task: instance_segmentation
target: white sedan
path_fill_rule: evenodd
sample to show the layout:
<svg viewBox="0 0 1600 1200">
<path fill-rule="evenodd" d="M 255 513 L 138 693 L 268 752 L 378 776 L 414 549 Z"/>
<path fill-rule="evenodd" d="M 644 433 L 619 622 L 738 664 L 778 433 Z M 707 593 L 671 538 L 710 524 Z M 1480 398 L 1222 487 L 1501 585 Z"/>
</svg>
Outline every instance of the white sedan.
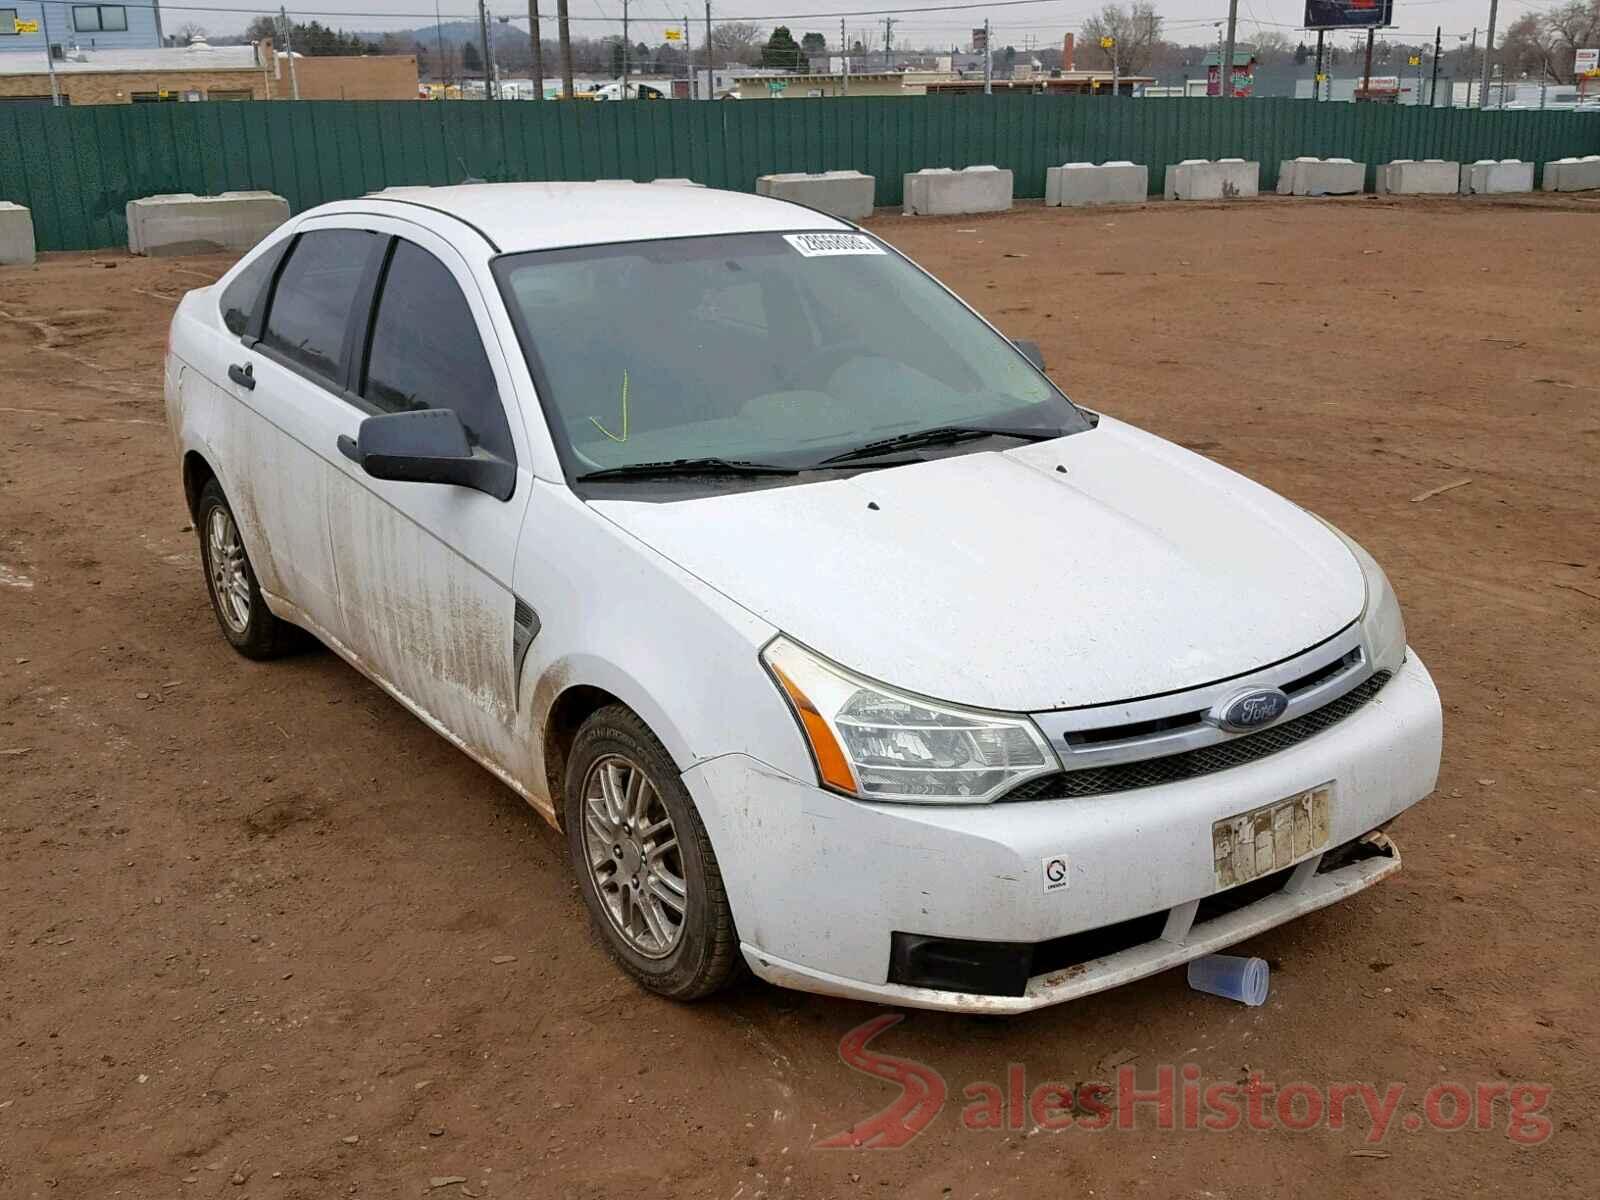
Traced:
<svg viewBox="0 0 1600 1200">
<path fill-rule="evenodd" d="M 1045 376 L 1034 347 L 1009 341 L 930 276 L 870 233 L 803 207 L 737 193 L 633 184 L 512 184 L 394 190 L 301 213 L 176 311 L 165 372 L 166 405 L 220 631 L 245 656 L 268 659 L 312 633 L 560 826 L 595 925 L 621 967 L 655 992 L 685 1000 L 712 993 L 742 967 L 783 986 L 910 1006 L 1008 1014 L 1058 1002 L 1168 968 L 1350 895 L 1400 867 L 1384 826 L 1434 788 L 1440 758 L 1441 706 L 1382 570 L 1359 546 L 1316 516 L 1200 456 L 1071 402 Z"/>
</svg>

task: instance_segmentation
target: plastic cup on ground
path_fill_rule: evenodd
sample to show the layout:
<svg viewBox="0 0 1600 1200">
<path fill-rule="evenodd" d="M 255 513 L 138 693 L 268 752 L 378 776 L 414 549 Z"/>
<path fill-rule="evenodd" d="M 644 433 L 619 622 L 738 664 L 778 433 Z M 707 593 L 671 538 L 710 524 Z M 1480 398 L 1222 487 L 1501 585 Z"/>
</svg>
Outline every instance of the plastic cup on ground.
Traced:
<svg viewBox="0 0 1600 1200">
<path fill-rule="evenodd" d="M 1188 984 L 1193 989 L 1244 1003 L 1250 1006 L 1261 1006 L 1267 997 L 1269 988 L 1269 967 L 1262 958 L 1214 954 L 1189 961 L 1187 969 Z"/>
</svg>

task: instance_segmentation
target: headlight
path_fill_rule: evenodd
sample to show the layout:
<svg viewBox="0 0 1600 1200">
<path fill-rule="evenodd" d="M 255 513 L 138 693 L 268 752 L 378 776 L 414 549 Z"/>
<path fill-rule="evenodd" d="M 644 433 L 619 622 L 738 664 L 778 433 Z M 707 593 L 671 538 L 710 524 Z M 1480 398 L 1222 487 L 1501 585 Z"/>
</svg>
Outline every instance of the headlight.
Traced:
<svg viewBox="0 0 1600 1200">
<path fill-rule="evenodd" d="M 1406 652 L 1406 633 L 1397 597 L 1384 571 L 1363 547 L 1325 519 L 1324 524 L 1344 542 L 1358 562 L 1363 574 L 1366 597 L 1360 621 L 1368 652 L 1375 668 L 1395 672 L 1403 664 Z"/>
<path fill-rule="evenodd" d="M 787 698 L 810 747 L 822 784 L 862 799 L 927 803 L 985 803 L 1023 780 L 1059 770 L 1059 762 L 1038 729 L 1028 718 L 958 707 L 903 693 L 853 674 L 779 636 L 762 651 L 762 659 Z"/>
</svg>

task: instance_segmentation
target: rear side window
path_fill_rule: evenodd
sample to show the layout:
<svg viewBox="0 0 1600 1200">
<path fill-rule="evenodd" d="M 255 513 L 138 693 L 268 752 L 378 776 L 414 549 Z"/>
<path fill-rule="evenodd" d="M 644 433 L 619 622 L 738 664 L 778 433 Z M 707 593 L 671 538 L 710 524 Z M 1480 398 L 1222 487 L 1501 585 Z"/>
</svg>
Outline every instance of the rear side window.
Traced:
<svg viewBox="0 0 1600 1200">
<path fill-rule="evenodd" d="M 287 242 L 287 238 L 254 261 L 229 284 L 222 294 L 220 304 L 224 325 L 234 335 L 243 336 L 251 330 L 255 319 L 264 303 L 267 289 Z"/>
<path fill-rule="evenodd" d="M 434 256 L 411 243 L 399 239 L 385 275 L 372 332 L 362 392 L 364 400 L 386 413 L 441 407 L 454 410 L 475 443 L 510 462 L 515 460 L 510 434 L 494 376 L 470 307 L 451 272 Z"/>
<path fill-rule="evenodd" d="M 342 348 L 350 312 L 372 254 L 382 246 L 384 240 L 371 232 L 341 229 L 312 231 L 299 236 L 274 289 L 261 344 L 319 377 L 336 384 L 341 381 Z"/>
</svg>

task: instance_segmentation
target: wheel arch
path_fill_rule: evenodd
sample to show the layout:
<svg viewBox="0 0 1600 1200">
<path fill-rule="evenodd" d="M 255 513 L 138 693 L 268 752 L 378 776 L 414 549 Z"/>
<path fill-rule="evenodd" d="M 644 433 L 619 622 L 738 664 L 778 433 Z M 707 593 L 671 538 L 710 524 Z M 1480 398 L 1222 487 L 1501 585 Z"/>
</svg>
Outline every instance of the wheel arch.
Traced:
<svg viewBox="0 0 1600 1200">
<path fill-rule="evenodd" d="M 200 494 L 207 482 L 219 478 L 217 473 L 203 453 L 195 449 L 189 449 L 184 453 L 181 466 L 182 480 L 186 505 L 192 519 L 197 516 Z"/>
</svg>

